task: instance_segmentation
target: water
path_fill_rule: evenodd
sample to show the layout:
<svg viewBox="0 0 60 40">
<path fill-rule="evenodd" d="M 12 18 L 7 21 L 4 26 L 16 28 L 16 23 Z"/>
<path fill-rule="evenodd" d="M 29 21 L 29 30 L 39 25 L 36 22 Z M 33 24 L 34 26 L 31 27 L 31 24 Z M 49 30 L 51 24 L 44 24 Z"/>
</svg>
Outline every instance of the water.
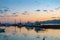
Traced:
<svg viewBox="0 0 60 40">
<path fill-rule="evenodd" d="M 11 26 L 9 27 L 0 27 L 1 28 L 5 28 L 5 32 L 4 33 L 0 33 L 0 40 L 43 40 L 43 37 L 45 37 L 45 40 L 60 40 L 60 29 L 47 29 L 43 31 L 36 32 L 35 29 L 36 28 L 30 29 L 28 29 L 24 27 L 20 28 L 16 26 L 16 27 Z"/>
</svg>

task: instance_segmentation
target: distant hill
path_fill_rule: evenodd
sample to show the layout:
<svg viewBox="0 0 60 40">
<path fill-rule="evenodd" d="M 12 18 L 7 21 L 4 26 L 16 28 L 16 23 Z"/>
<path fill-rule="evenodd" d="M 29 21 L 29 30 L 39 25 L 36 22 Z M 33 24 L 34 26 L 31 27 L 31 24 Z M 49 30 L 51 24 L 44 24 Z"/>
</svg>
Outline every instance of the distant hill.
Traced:
<svg viewBox="0 0 60 40">
<path fill-rule="evenodd" d="M 40 22 L 43 24 L 60 24 L 60 19 L 58 20 L 51 20 Z"/>
</svg>

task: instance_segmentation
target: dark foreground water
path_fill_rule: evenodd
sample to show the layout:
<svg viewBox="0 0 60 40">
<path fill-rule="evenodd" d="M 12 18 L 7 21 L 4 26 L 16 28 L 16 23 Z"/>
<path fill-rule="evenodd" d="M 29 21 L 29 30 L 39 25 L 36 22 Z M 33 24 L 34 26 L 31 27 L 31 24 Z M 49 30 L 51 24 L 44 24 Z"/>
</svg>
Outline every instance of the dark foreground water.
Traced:
<svg viewBox="0 0 60 40">
<path fill-rule="evenodd" d="M 1 28 L 5 28 L 5 32 L 4 33 L 0 33 L 0 40 L 43 40 L 43 37 L 45 37 L 45 40 L 60 40 L 60 29 L 45 29 L 47 30 L 37 32 L 33 29 L 31 29 L 29 30 L 24 27 L 20 28 L 11 26 L 12 27 L 0 27 Z"/>
</svg>

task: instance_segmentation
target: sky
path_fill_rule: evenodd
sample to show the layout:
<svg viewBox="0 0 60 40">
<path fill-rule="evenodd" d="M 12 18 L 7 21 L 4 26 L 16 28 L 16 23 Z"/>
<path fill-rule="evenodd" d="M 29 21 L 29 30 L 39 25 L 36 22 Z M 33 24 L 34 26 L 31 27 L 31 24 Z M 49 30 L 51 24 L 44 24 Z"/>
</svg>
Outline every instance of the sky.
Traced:
<svg viewBox="0 0 60 40">
<path fill-rule="evenodd" d="M 60 19 L 60 16 L 59 16 L 60 15 L 60 0 L 0 0 L 0 20 L 1 22 L 6 22 L 8 20 L 9 23 L 11 21 L 13 22 L 16 19 L 17 22 L 22 21 L 22 22 L 25 22 L 25 21 L 45 21 L 46 20 Z M 9 19 L 9 20 L 8 19 Z"/>
</svg>

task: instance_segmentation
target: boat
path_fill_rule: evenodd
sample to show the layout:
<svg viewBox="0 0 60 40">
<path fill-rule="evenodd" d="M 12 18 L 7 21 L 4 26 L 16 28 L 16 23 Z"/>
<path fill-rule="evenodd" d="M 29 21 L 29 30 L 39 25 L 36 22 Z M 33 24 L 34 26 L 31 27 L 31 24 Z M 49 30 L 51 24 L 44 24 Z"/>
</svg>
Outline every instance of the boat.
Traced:
<svg viewBox="0 0 60 40">
<path fill-rule="evenodd" d="M 5 32 L 5 29 L 0 28 L 0 33 Z"/>
<path fill-rule="evenodd" d="M 45 40 L 45 37 L 43 37 L 43 40 Z"/>
</svg>

